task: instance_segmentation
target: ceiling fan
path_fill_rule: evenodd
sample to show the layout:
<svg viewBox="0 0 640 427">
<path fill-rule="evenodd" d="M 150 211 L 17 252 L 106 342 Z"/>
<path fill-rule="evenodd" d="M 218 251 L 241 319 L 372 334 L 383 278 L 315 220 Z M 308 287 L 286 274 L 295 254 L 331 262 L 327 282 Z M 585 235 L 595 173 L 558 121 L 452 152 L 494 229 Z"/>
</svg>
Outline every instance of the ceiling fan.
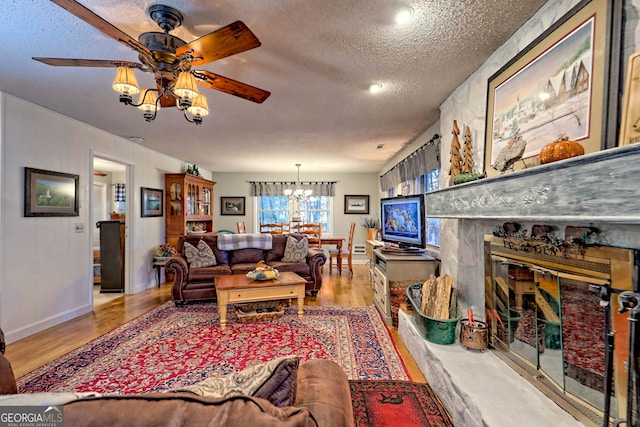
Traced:
<svg viewBox="0 0 640 427">
<path fill-rule="evenodd" d="M 137 41 L 75 0 L 51 0 L 51 1 L 102 32 L 137 52 L 141 63 L 118 60 L 100 60 L 32 57 L 37 61 L 54 66 L 117 67 L 118 71 L 112 87 L 120 93 L 120 101 L 127 105 L 135 106 L 143 110 L 145 119 L 149 121 L 154 120 L 159 107 L 176 107 L 183 112 L 188 121 L 198 124 L 202 124 L 202 117 L 208 114 L 206 99 L 197 89 L 197 84 L 227 93 L 260 104 L 269 97 L 270 92 L 205 70 L 196 70 L 192 68 L 258 47 L 262 44 L 248 27 L 241 21 L 234 22 L 188 43 L 168 33 L 182 24 L 184 17 L 179 11 L 169 6 L 158 4 L 149 6 L 147 12 L 152 19 L 164 32 L 142 32 Z M 134 69 L 155 74 L 156 89 L 140 89 L 135 79 Z M 138 103 L 133 103 L 132 96 L 141 93 Z"/>
</svg>

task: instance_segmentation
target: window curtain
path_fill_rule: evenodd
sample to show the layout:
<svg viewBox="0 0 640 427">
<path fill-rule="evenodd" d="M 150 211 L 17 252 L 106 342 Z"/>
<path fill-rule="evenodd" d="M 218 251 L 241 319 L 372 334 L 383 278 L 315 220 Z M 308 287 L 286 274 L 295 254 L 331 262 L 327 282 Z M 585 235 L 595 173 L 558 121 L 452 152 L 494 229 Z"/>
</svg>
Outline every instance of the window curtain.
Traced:
<svg viewBox="0 0 640 427">
<path fill-rule="evenodd" d="M 386 191 L 397 186 L 402 183 L 419 177 L 440 166 L 440 162 L 439 155 L 440 135 L 434 134 L 433 138 L 401 161 L 380 177 L 381 191 Z"/>
<path fill-rule="evenodd" d="M 284 190 L 289 189 L 295 190 L 297 187 L 297 182 L 256 182 L 250 181 L 251 191 L 251 196 L 280 196 L 284 195 Z M 328 182 L 301 182 L 299 187 L 305 190 L 311 189 L 315 196 L 335 196 L 335 187 L 336 181 L 330 181 Z"/>
<path fill-rule="evenodd" d="M 121 183 L 116 183 L 118 184 L 114 184 L 114 200 L 117 202 L 122 202 L 126 201 L 126 191 L 125 184 Z"/>
</svg>

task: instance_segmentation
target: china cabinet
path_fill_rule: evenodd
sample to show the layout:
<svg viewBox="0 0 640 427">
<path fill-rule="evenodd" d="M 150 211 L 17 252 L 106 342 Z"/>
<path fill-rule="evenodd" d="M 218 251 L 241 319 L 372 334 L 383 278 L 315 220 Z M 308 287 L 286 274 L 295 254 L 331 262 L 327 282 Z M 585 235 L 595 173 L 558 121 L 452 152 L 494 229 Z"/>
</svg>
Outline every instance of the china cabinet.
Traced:
<svg viewBox="0 0 640 427">
<path fill-rule="evenodd" d="M 215 182 L 187 173 L 165 174 L 166 190 L 166 237 L 168 243 L 176 245 L 179 237 L 186 234 L 204 234 L 213 232 L 213 189 Z"/>
</svg>

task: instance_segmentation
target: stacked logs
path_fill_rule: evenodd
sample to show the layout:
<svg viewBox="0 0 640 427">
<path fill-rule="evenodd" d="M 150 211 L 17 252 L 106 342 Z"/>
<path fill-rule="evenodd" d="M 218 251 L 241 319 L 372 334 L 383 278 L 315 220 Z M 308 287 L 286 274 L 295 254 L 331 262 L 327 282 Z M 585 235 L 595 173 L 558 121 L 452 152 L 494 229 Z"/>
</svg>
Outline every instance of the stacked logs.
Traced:
<svg viewBox="0 0 640 427">
<path fill-rule="evenodd" d="M 423 283 L 422 290 L 422 294 L 420 310 L 425 316 L 436 319 L 451 319 L 456 318 L 457 295 L 453 286 L 453 281 L 450 275 L 443 275 L 438 277 L 432 275 Z"/>
</svg>

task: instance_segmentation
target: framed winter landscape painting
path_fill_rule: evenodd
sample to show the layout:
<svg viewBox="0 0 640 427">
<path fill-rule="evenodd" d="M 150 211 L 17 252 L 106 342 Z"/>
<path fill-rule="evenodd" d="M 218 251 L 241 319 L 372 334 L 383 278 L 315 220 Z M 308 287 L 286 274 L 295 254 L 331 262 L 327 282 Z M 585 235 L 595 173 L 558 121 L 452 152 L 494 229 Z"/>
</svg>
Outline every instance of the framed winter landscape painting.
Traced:
<svg viewBox="0 0 640 427">
<path fill-rule="evenodd" d="M 564 135 L 582 144 L 586 153 L 598 151 L 604 147 L 607 115 L 613 113 L 608 107 L 606 88 L 610 79 L 608 72 L 610 56 L 608 26 L 611 7 L 606 0 L 593 0 L 581 2 L 490 78 L 488 82 L 486 131 L 485 136 L 485 171 L 488 176 L 495 175 L 506 170 L 497 166 L 501 150 L 507 151 L 517 141 L 524 141 L 524 152 L 513 163 L 513 169 L 520 169 L 538 164 L 538 155 L 542 147 Z"/>
</svg>

